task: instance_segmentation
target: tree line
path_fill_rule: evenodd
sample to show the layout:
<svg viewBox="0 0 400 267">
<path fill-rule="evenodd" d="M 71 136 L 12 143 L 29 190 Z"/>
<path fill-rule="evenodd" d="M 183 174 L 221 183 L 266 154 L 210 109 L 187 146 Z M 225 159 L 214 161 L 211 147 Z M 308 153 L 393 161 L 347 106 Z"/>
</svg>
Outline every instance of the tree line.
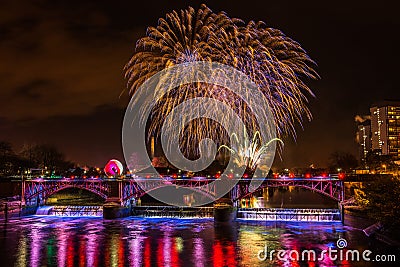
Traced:
<svg viewBox="0 0 400 267">
<path fill-rule="evenodd" d="M 47 144 L 25 144 L 19 152 L 15 151 L 10 142 L 0 141 L 0 176 L 4 177 L 25 174 L 32 169 L 41 169 L 47 174 L 56 175 L 60 175 L 67 170 L 74 167 L 74 163 L 65 159 L 65 155 L 56 148 L 55 146 Z"/>
</svg>

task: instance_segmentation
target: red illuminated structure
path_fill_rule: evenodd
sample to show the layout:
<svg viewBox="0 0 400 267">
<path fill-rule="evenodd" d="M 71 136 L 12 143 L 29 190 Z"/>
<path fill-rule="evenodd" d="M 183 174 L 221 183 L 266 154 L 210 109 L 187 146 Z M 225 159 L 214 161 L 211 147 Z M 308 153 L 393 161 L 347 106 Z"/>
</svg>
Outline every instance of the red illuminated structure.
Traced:
<svg viewBox="0 0 400 267">
<path fill-rule="evenodd" d="M 132 198 L 137 199 L 145 195 L 147 191 L 169 186 L 172 187 L 180 186 L 193 188 L 205 197 L 212 199 L 216 198 L 218 183 L 219 179 L 207 179 L 206 177 L 189 179 L 180 179 L 148 178 L 141 178 L 118 180 L 88 179 L 48 179 L 50 180 L 41 179 L 31 180 L 23 182 L 23 200 L 27 204 L 42 204 L 51 195 L 63 189 L 72 187 L 84 189 L 92 192 L 106 199 L 109 197 L 118 197 L 122 205 L 127 205 Z M 344 189 L 343 180 L 345 177 L 342 172 L 337 178 L 331 177 L 324 178 L 320 177 L 303 178 L 299 177 L 289 178 L 289 177 L 266 179 L 262 179 L 262 185 L 255 191 L 271 187 L 284 187 L 291 186 L 304 188 L 321 194 L 329 197 L 339 202 L 344 199 Z M 252 179 L 242 179 L 236 179 L 236 185 L 231 190 L 230 194 L 233 202 L 238 201 L 254 193 L 254 189 L 250 187 Z M 119 191 L 111 194 L 112 183 L 117 183 Z M 235 181 L 232 177 L 231 181 Z"/>
</svg>

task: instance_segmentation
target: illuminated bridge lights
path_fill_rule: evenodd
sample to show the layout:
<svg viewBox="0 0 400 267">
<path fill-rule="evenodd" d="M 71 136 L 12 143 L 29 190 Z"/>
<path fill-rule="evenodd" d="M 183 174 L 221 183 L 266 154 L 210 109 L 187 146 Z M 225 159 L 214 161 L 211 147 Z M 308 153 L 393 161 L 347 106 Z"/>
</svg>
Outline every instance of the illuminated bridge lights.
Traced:
<svg viewBox="0 0 400 267">
<path fill-rule="evenodd" d="M 88 190 L 106 199 L 111 196 L 116 197 L 117 194 L 122 205 L 128 205 L 131 199 L 136 199 L 146 194 L 146 191 L 173 185 L 193 188 L 202 194 L 213 199 L 216 195 L 218 183 L 212 183 L 219 179 L 204 177 L 178 178 L 169 177 L 143 178 L 130 179 L 126 178 L 117 180 L 111 179 L 39 179 L 23 181 L 23 195 L 22 199 L 29 205 L 42 204 L 51 195 L 66 188 L 76 188 Z M 304 188 L 322 194 L 340 202 L 344 199 L 343 175 L 338 175 L 338 177 L 325 177 L 321 176 L 308 178 L 302 177 L 296 177 L 292 178 L 288 177 L 268 178 L 253 178 L 251 179 L 245 178 L 238 179 L 233 177 L 229 179 L 237 184 L 231 189 L 231 197 L 234 202 L 248 196 L 261 189 L 271 187 L 284 187 L 291 186 Z M 262 185 L 258 188 L 250 188 L 251 180 L 262 180 Z M 111 192 L 112 183 L 117 183 L 119 192 Z"/>
<path fill-rule="evenodd" d="M 311 222 L 341 222 L 341 215 L 339 209 L 295 209 L 273 208 L 244 208 L 246 209 L 238 208 L 238 218 L 246 220 L 254 220 L 277 221 L 288 221 Z"/>
</svg>

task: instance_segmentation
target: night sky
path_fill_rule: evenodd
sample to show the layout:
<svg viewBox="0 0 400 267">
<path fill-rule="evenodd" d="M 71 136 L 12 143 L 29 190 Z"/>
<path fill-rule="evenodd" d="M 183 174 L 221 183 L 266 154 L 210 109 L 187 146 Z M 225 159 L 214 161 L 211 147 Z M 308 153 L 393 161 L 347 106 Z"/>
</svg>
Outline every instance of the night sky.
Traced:
<svg viewBox="0 0 400 267">
<path fill-rule="evenodd" d="M 199 8 L 201 1 L 117 1 L 48 1 L 2 1 L 0 11 L 0 139 L 12 142 L 17 153 L 24 143 L 47 143 L 56 145 L 71 160 L 78 163 L 102 166 L 111 158 L 123 159 L 121 144 L 121 126 L 125 108 L 129 100 L 123 76 L 123 67 L 133 53 L 136 40 L 145 34 L 147 26 L 156 26 L 158 19 L 174 9 L 185 8 L 189 5 Z M 385 99 L 400 99 L 399 79 L 399 30 L 400 18 L 394 4 L 386 1 L 332 1 L 332 6 L 322 1 L 309 2 L 301 1 L 248 1 L 213 1 L 205 2 L 214 12 L 225 11 L 231 17 L 237 17 L 246 20 L 264 20 L 269 27 L 280 29 L 287 35 L 300 43 L 317 63 L 321 80 L 308 83 L 317 97 L 311 100 L 310 106 L 314 119 L 298 128 L 297 142 L 287 140 L 283 155 L 283 162 L 277 160 L 276 166 L 307 166 L 313 163 L 317 166 L 325 166 L 331 152 L 339 150 L 356 153 L 354 115 L 368 113 L 370 104 Z"/>
</svg>

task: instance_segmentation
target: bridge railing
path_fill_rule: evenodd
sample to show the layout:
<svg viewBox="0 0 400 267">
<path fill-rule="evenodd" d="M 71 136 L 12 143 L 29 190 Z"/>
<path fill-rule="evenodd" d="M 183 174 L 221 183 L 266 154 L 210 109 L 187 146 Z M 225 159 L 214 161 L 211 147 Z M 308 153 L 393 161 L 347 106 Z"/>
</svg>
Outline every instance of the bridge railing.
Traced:
<svg viewBox="0 0 400 267">
<path fill-rule="evenodd" d="M 169 177 L 137 177 L 115 178 L 56 178 L 44 177 L 42 178 L 38 178 L 24 179 L 24 181 L 35 182 L 42 182 L 63 181 L 67 182 L 72 181 L 88 181 L 92 182 L 111 181 L 129 181 L 133 180 L 138 181 L 172 181 L 170 182 L 179 181 L 208 181 L 208 182 L 225 179 L 229 180 L 249 182 L 253 180 L 258 181 L 262 181 L 266 180 L 273 181 L 336 181 L 341 179 L 334 177 L 313 177 L 309 178 L 301 177 L 293 177 L 295 178 L 285 177 L 273 178 L 269 177 L 261 178 L 220 178 L 198 177 L 177 178 Z"/>
<path fill-rule="evenodd" d="M 276 187 L 295 186 L 305 188 L 322 194 L 340 202 L 344 199 L 344 193 L 343 182 L 339 179 L 331 177 L 318 177 L 306 178 L 302 177 L 294 178 L 285 178 L 281 177 L 275 178 L 252 178 L 262 181 L 261 186 L 253 189 L 251 183 L 252 179 L 242 178 L 234 178 L 212 179 L 205 177 L 196 177 L 181 179 L 177 179 L 165 177 L 159 178 L 141 178 L 137 177 L 133 179 L 46 179 L 42 178 L 25 181 L 23 181 L 23 197 L 26 203 L 35 204 L 40 204 L 52 194 L 65 188 L 74 187 L 85 189 L 100 195 L 104 198 L 109 197 L 111 191 L 110 182 L 117 182 L 119 185 L 117 194 L 122 204 L 126 205 L 131 198 L 138 198 L 151 190 L 157 189 L 169 185 L 190 187 L 202 194 L 212 198 L 216 196 L 218 184 L 212 182 L 227 179 L 237 184 L 231 189 L 231 197 L 234 202 L 251 194 L 256 190 L 268 187 Z"/>
</svg>

